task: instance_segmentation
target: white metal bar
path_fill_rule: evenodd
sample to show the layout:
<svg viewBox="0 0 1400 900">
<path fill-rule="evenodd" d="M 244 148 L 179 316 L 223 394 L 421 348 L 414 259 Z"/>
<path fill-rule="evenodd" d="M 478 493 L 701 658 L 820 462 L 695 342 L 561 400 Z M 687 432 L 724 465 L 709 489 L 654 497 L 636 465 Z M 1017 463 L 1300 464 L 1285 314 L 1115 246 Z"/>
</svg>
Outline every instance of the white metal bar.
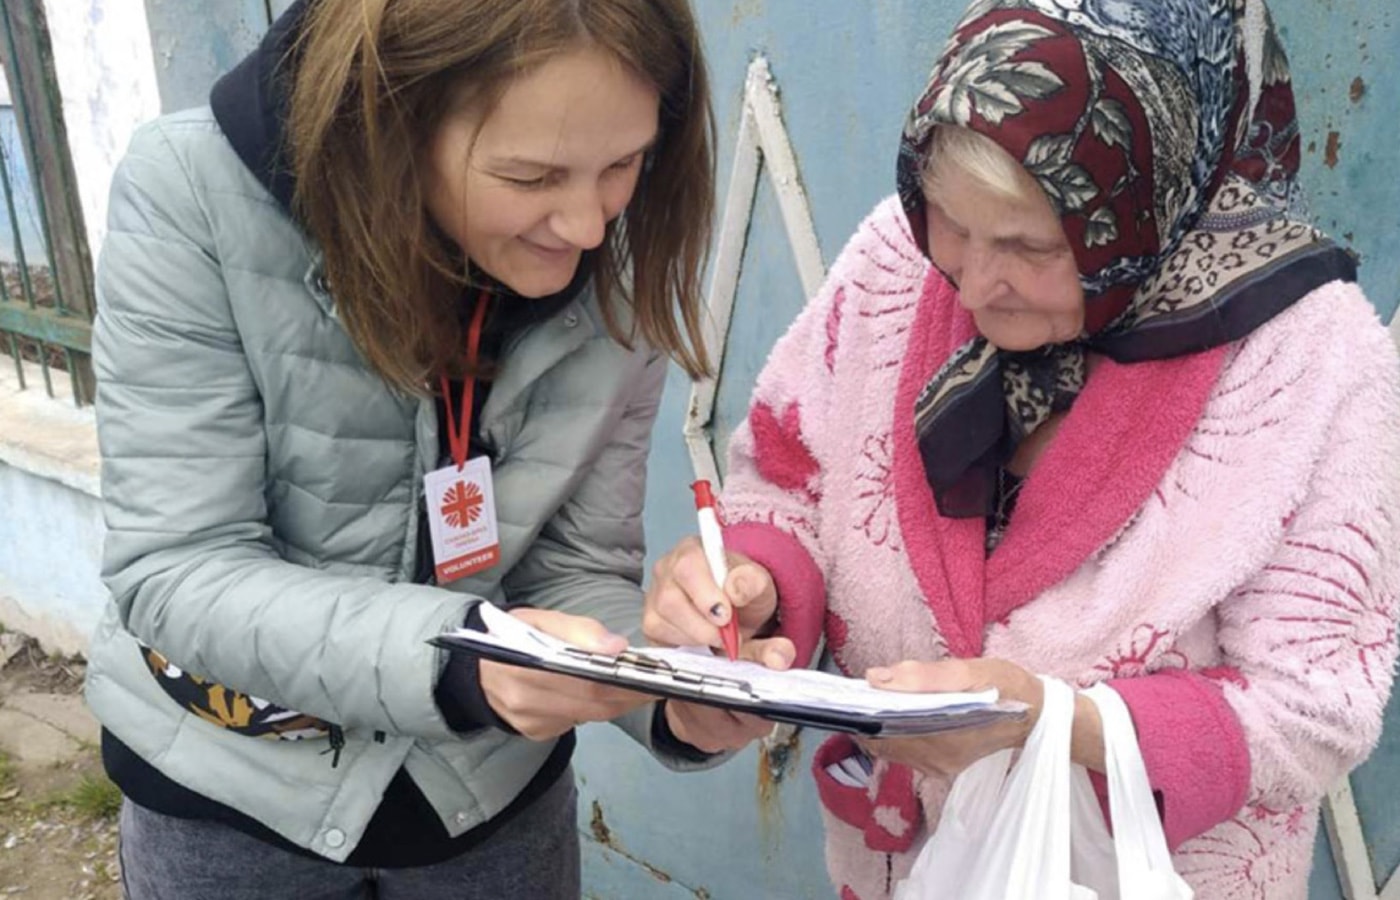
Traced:
<svg viewBox="0 0 1400 900">
<path fill-rule="evenodd" d="M 765 58 L 759 56 L 751 66 L 746 91 L 748 105 L 752 108 L 761 146 L 772 178 L 806 298 L 814 297 L 825 277 L 825 266 L 811 216 L 811 206 L 804 189 L 788 132 L 782 120 L 777 90 Z"/>
<path fill-rule="evenodd" d="M 1323 804 L 1323 816 L 1343 895 L 1348 900 L 1377 900 L 1376 882 L 1349 778 L 1343 778 L 1329 793 Z M 1392 895 L 1385 900 L 1396 900 Z"/>
<path fill-rule="evenodd" d="M 734 161 L 724 207 L 708 299 L 706 346 L 715 352 L 716 371 L 722 371 L 729 330 L 761 172 L 766 161 L 806 298 L 815 295 L 825 277 L 825 266 L 792 145 L 781 115 L 779 99 L 766 58 L 760 56 L 749 66 Z M 718 376 L 693 383 L 683 434 L 696 476 L 719 484 L 717 461 L 710 432 L 718 386 Z"/>
<path fill-rule="evenodd" d="M 759 140 L 752 113 L 746 100 L 741 115 L 732 171 L 724 205 L 706 306 L 706 346 L 711 352 L 717 375 L 693 382 L 684 427 L 684 437 L 696 477 L 719 485 L 718 467 L 708 429 L 712 421 L 719 374 L 722 370 L 732 312 L 737 292 L 762 162 Z"/>
</svg>

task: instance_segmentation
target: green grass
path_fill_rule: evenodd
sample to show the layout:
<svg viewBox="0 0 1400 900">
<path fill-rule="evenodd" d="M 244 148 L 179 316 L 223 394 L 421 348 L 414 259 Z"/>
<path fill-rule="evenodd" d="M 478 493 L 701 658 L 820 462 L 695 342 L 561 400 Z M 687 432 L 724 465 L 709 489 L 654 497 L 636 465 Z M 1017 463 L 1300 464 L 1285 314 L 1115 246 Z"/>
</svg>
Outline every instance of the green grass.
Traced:
<svg viewBox="0 0 1400 900">
<path fill-rule="evenodd" d="M 104 775 L 85 775 L 80 782 L 76 785 L 61 798 L 61 802 L 85 818 L 90 819 L 116 819 L 121 806 L 122 795 L 117 787 Z"/>
<path fill-rule="evenodd" d="M 9 756 L 4 752 L 0 750 L 0 794 L 10 789 L 15 778 L 15 768 L 13 763 Z"/>
<path fill-rule="evenodd" d="M 104 774 L 84 774 L 80 781 L 68 788 L 55 790 L 43 797 L 27 804 L 28 811 L 37 815 L 44 815 L 59 810 L 66 810 L 86 820 L 115 819 L 119 812 L 122 800 L 121 792 Z"/>
</svg>

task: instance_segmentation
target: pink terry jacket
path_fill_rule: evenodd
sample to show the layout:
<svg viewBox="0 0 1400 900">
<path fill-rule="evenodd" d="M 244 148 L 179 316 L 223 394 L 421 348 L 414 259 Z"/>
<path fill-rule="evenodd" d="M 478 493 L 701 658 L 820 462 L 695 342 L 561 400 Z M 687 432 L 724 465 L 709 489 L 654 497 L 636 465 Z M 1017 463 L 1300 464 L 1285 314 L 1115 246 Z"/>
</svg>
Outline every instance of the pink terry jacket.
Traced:
<svg viewBox="0 0 1400 900">
<path fill-rule="evenodd" d="M 1323 286 L 1238 344 L 1178 360 L 1099 367 L 1025 484 L 1007 534 L 990 559 L 982 551 L 985 523 L 939 517 L 920 463 L 911 420 L 915 397 L 949 353 L 974 333 L 952 290 L 914 245 L 893 197 L 874 210 L 841 254 L 823 288 L 776 346 L 756 388 L 749 417 L 731 442 L 722 508 L 729 546 L 767 565 L 779 586 L 781 625 L 808 659 L 824 636 L 837 664 L 850 675 L 903 660 L 985 655 L 1084 685 L 1109 679 L 1129 703 L 1179 870 L 1203 899 L 1305 897 L 1320 800 L 1334 782 L 1369 755 L 1378 738 L 1395 664 L 1400 500 L 1400 366 L 1386 331 L 1355 284 Z M 824 764 L 849 753 L 850 744 L 836 738 L 822 747 L 814 767 L 826 818 L 828 867 L 845 900 L 879 900 L 906 871 L 939 814 L 946 783 L 879 766 L 870 790 L 844 787 L 825 775 Z"/>
</svg>

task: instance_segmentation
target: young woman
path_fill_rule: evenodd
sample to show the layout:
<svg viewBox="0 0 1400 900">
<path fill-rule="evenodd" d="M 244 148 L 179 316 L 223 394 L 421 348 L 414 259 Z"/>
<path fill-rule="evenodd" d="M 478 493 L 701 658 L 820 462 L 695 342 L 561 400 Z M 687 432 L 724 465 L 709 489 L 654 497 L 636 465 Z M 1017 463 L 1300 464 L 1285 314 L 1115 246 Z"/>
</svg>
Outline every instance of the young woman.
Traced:
<svg viewBox="0 0 1400 900">
<path fill-rule="evenodd" d="M 1305 897 L 1321 797 L 1376 745 L 1393 679 L 1400 561 L 1400 366 L 1386 330 L 1356 284 L 1349 254 L 1293 215 L 1300 147 L 1289 70 L 1262 2 L 1121 0 L 1114 3 L 978 0 L 956 30 L 911 116 L 899 154 L 898 194 L 875 209 L 832 268 L 827 284 L 775 348 L 732 446 L 723 502 L 734 566 L 721 594 L 691 541 L 664 558 L 648 604 L 648 632 L 669 643 L 711 642 L 734 602 L 744 631 L 780 624 L 806 660 L 823 636 L 839 668 L 893 690 L 934 691 L 989 684 L 1039 710 L 1039 672 L 1086 685 L 1109 680 L 1129 705 L 1177 867 L 1201 899 Z M 887 898 L 936 824 L 951 778 L 979 757 L 1023 743 L 1036 715 L 1022 723 L 910 740 L 826 743 L 813 765 L 827 824 L 827 863 L 843 900 Z M 1081 699 L 1074 722 L 1073 760 L 1101 770 L 1103 746 L 1096 708 Z M 862 751 L 876 758 L 867 788 L 837 783 L 826 767 Z"/>
<path fill-rule="evenodd" d="M 114 182 L 110 234 L 100 263 L 95 352 L 108 536 L 105 569 L 113 600 L 93 643 L 87 698 L 104 726 L 104 762 L 124 794 L 122 853 L 128 895 L 136 900 L 247 897 L 577 897 L 579 865 L 570 759 L 576 723 L 620 717 L 636 738 L 676 767 L 705 758 L 675 736 L 690 716 L 707 722 L 708 750 L 743 742 L 760 726 L 569 679 L 439 653 L 426 640 L 471 621 L 477 603 L 499 603 L 541 628 L 590 648 L 617 650 L 640 616 L 644 463 L 668 357 L 695 374 L 708 365 L 698 339 L 698 288 L 712 205 L 711 118 L 696 26 L 685 0 L 312 0 L 294 5 L 249 58 L 214 87 L 209 108 L 165 117 L 138 134 Z"/>
</svg>

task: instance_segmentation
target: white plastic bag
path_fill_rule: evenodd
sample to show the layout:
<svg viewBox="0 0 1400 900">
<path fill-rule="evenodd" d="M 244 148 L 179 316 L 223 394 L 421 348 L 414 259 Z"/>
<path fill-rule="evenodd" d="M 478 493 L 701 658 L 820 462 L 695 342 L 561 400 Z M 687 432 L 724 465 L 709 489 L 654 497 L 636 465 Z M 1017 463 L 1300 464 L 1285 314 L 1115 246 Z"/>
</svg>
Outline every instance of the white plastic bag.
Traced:
<svg viewBox="0 0 1400 900">
<path fill-rule="evenodd" d="M 908 878 L 895 887 L 894 900 L 1088 900 L 1093 895 L 1077 890 L 1070 880 L 1071 771 L 1070 748 L 1074 709 L 1074 690 L 1059 680 L 1044 678 L 1044 699 L 1041 715 L 1015 765 L 1008 770 L 1013 751 L 1003 751 L 980 760 L 957 777 L 946 800 L 939 827 L 923 847 Z"/>
<path fill-rule="evenodd" d="M 1104 684 L 1084 692 L 1098 706 L 1104 728 L 1106 775 L 1114 830 L 1111 836 L 1087 771 L 1069 762 L 1074 713 L 1074 692 L 1066 683 L 1044 677 L 1045 695 L 1041 716 L 1013 767 L 1013 750 L 983 758 L 958 776 L 947 797 L 938 829 L 924 845 L 908 877 L 895 888 L 893 900 L 1194 900 L 1191 888 L 1175 873 L 1129 711 L 1119 695 Z"/>
<path fill-rule="evenodd" d="M 1192 900 L 1194 892 L 1175 871 L 1129 711 L 1121 697 L 1110 686 L 1099 684 L 1083 692 L 1099 709 L 1104 736 L 1106 777 L 1113 833 L 1110 839 L 1096 795 L 1083 769 L 1075 773 L 1076 793 L 1073 816 L 1073 876 L 1078 883 L 1091 887 L 1101 900 Z"/>
</svg>

